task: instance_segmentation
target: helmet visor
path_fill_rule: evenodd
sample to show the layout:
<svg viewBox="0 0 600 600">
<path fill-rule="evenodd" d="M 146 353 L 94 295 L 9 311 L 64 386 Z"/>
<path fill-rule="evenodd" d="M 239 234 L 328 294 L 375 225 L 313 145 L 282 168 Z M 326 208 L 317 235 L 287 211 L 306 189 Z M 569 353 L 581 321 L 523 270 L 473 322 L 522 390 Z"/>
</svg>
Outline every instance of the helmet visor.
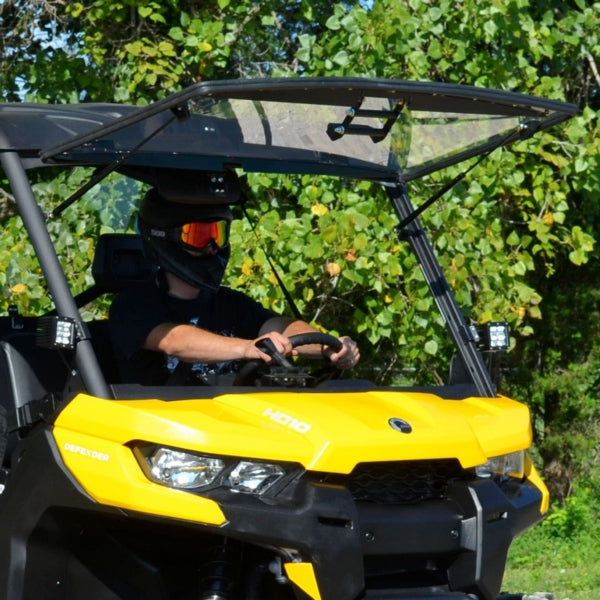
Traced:
<svg viewBox="0 0 600 600">
<path fill-rule="evenodd" d="M 209 222 L 198 222 L 188 223 L 181 226 L 178 240 L 188 247 L 199 250 L 205 247 L 212 242 L 220 248 L 228 244 L 229 226 L 229 222 L 224 220 Z"/>
</svg>

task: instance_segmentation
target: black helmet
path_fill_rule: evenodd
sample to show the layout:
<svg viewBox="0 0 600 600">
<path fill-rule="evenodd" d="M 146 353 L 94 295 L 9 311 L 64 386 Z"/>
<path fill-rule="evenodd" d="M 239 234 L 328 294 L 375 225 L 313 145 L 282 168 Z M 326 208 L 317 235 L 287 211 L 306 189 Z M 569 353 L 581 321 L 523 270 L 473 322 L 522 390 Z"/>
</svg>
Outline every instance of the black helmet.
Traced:
<svg viewBox="0 0 600 600">
<path fill-rule="evenodd" d="M 227 205 L 218 205 L 186 204 L 166 200 L 153 188 L 146 193 L 141 203 L 138 218 L 138 226 L 142 235 L 145 252 L 149 259 L 166 271 L 170 272 L 194 287 L 207 289 L 213 292 L 217 291 L 221 283 L 230 255 L 229 232 L 232 214 Z"/>
</svg>

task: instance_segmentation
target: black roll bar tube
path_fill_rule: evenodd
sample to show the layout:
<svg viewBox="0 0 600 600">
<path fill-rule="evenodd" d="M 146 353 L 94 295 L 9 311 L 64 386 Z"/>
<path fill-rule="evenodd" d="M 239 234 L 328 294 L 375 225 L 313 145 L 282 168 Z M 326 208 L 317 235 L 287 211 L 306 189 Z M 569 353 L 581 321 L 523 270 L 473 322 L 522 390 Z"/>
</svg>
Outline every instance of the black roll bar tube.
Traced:
<svg viewBox="0 0 600 600">
<path fill-rule="evenodd" d="M 480 397 L 496 397 L 497 395 L 493 381 L 477 348 L 475 339 L 463 316 L 431 245 L 419 220 L 415 215 L 415 209 L 413 205 L 403 182 L 398 182 L 393 186 L 386 186 L 387 193 L 393 204 L 401 223 L 406 223 L 401 231 L 397 231 L 400 241 L 408 241 L 419 262 L 427 284 L 436 301 L 439 310 L 444 320 L 449 333 L 457 349 L 458 355 L 472 380 Z"/>
<path fill-rule="evenodd" d="M 43 272 L 58 315 L 74 319 L 77 323 L 81 323 L 80 315 L 46 226 L 44 216 L 36 201 L 32 188 L 18 153 L 14 152 L 1 152 L 0 161 L 9 180 L 19 213 L 28 232 Z M 96 397 L 109 399 L 113 397 L 105 380 L 90 339 L 81 339 L 76 345 L 75 360 L 87 391 Z"/>
</svg>

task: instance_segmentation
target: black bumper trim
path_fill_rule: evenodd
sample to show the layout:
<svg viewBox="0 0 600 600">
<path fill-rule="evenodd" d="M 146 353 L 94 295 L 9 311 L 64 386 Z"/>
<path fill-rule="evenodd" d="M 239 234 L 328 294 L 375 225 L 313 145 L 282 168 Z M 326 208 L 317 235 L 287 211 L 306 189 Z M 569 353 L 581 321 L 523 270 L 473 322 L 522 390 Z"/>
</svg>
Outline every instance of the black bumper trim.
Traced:
<svg viewBox="0 0 600 600">
<path fill-rule="evenodd" d="M 541 492 L 527 481 L 512 490 L 510 499 L 494 481 L 475 479 L 450 483 L 447 499 L 406 506 L 397 506 L 355 503 L 346 488 L 300 482 L 294 494 L 286 494 L 297 502 L 287 506 L 274 504 L 267 506 L 259 499 L 220 491 L 212 496 L 222 507 L 228 521 L 222 533 L 240 539 L 268 546 L 293 549 L 314 566 L 322 600 L 355 600 L 365 593 L 367 598 L 396 600 L 397 590 L 388 595 L 381 582 L 390 579 L 370 572 L 370 567 L 383 557 L 388 565 L 395 565 L 397 579 L 402 582 L 405 570 L 407 585 L 414 584 L 415 571 L 428 560 L 437 564 L 434 585 L 451 591 L 433 592 L 424 588 L 407 597 L 460 600 L 470 593 L 483 600 L 495 600 L 500 590 L 508 549 L 514 537 L 540 520 Z M 404 584 L 389 586 L 400 590 Z"/>
</svg>

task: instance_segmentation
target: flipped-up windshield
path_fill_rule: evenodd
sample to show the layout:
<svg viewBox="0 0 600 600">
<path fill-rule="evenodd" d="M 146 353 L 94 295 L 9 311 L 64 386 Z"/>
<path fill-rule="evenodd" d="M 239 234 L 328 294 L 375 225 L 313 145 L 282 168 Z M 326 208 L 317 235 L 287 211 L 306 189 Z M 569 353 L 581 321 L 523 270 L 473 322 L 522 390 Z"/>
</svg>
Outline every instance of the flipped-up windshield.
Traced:
<svg viewBox="0 0 600 600">
<path fill-rule="evenodd" d="M 414 110 L 388 98 L 365 97 L 358 107 L 329 104 L 323 105 L 312 105 L 283 102 L 235 99 L 220 101 L 208 106 L 201 102 L 191 102 L 192 111 L 196 114 L 234 120 L 238 123 L 240 140 L 250 153 L 252 148 L 261 148 L 263 152 L 272 151 L 275 160 L 282 151 L 287 156 L 290 150 L 297 156 L 306 151 L 312 152 L 313 157 L 324 166 L 328 162 L 343 167 L 344 163 L 358 167 L 364 162 L 370 163 L 372 169 L 388 169 L 407 178 L 413 173 L 426 170 L 440 162 L 493 140 L 500 140 L 521 127 L 523 123 L 519 117 L 433 112 Z"/>
<path fill-rule="evenodd" d="M 573 105 L 518 94 L 457 85 L 366 79 L 290 79 L 238 80 L 200 83 L 144 108 L 109 105 L 82 105 L 53 109 L 37 116 L 44 125 L 37 133 L 27 132 L 29 157 L 36 146 L 43 163 L 108 164 L 116 161 L 133 167 L 217 170 L 240 167 L 248 172 L 256 171 L 324 174 L 383 180 L 411 180 L 499 145 L 505 144 L 565 120 L 576 112 Z M 16 130 L 3 127 L 4 114 L 0 113 L 0 126 L 5 130 L 0 145 L 13 148 L 25 143 Z"/>
</svg>

